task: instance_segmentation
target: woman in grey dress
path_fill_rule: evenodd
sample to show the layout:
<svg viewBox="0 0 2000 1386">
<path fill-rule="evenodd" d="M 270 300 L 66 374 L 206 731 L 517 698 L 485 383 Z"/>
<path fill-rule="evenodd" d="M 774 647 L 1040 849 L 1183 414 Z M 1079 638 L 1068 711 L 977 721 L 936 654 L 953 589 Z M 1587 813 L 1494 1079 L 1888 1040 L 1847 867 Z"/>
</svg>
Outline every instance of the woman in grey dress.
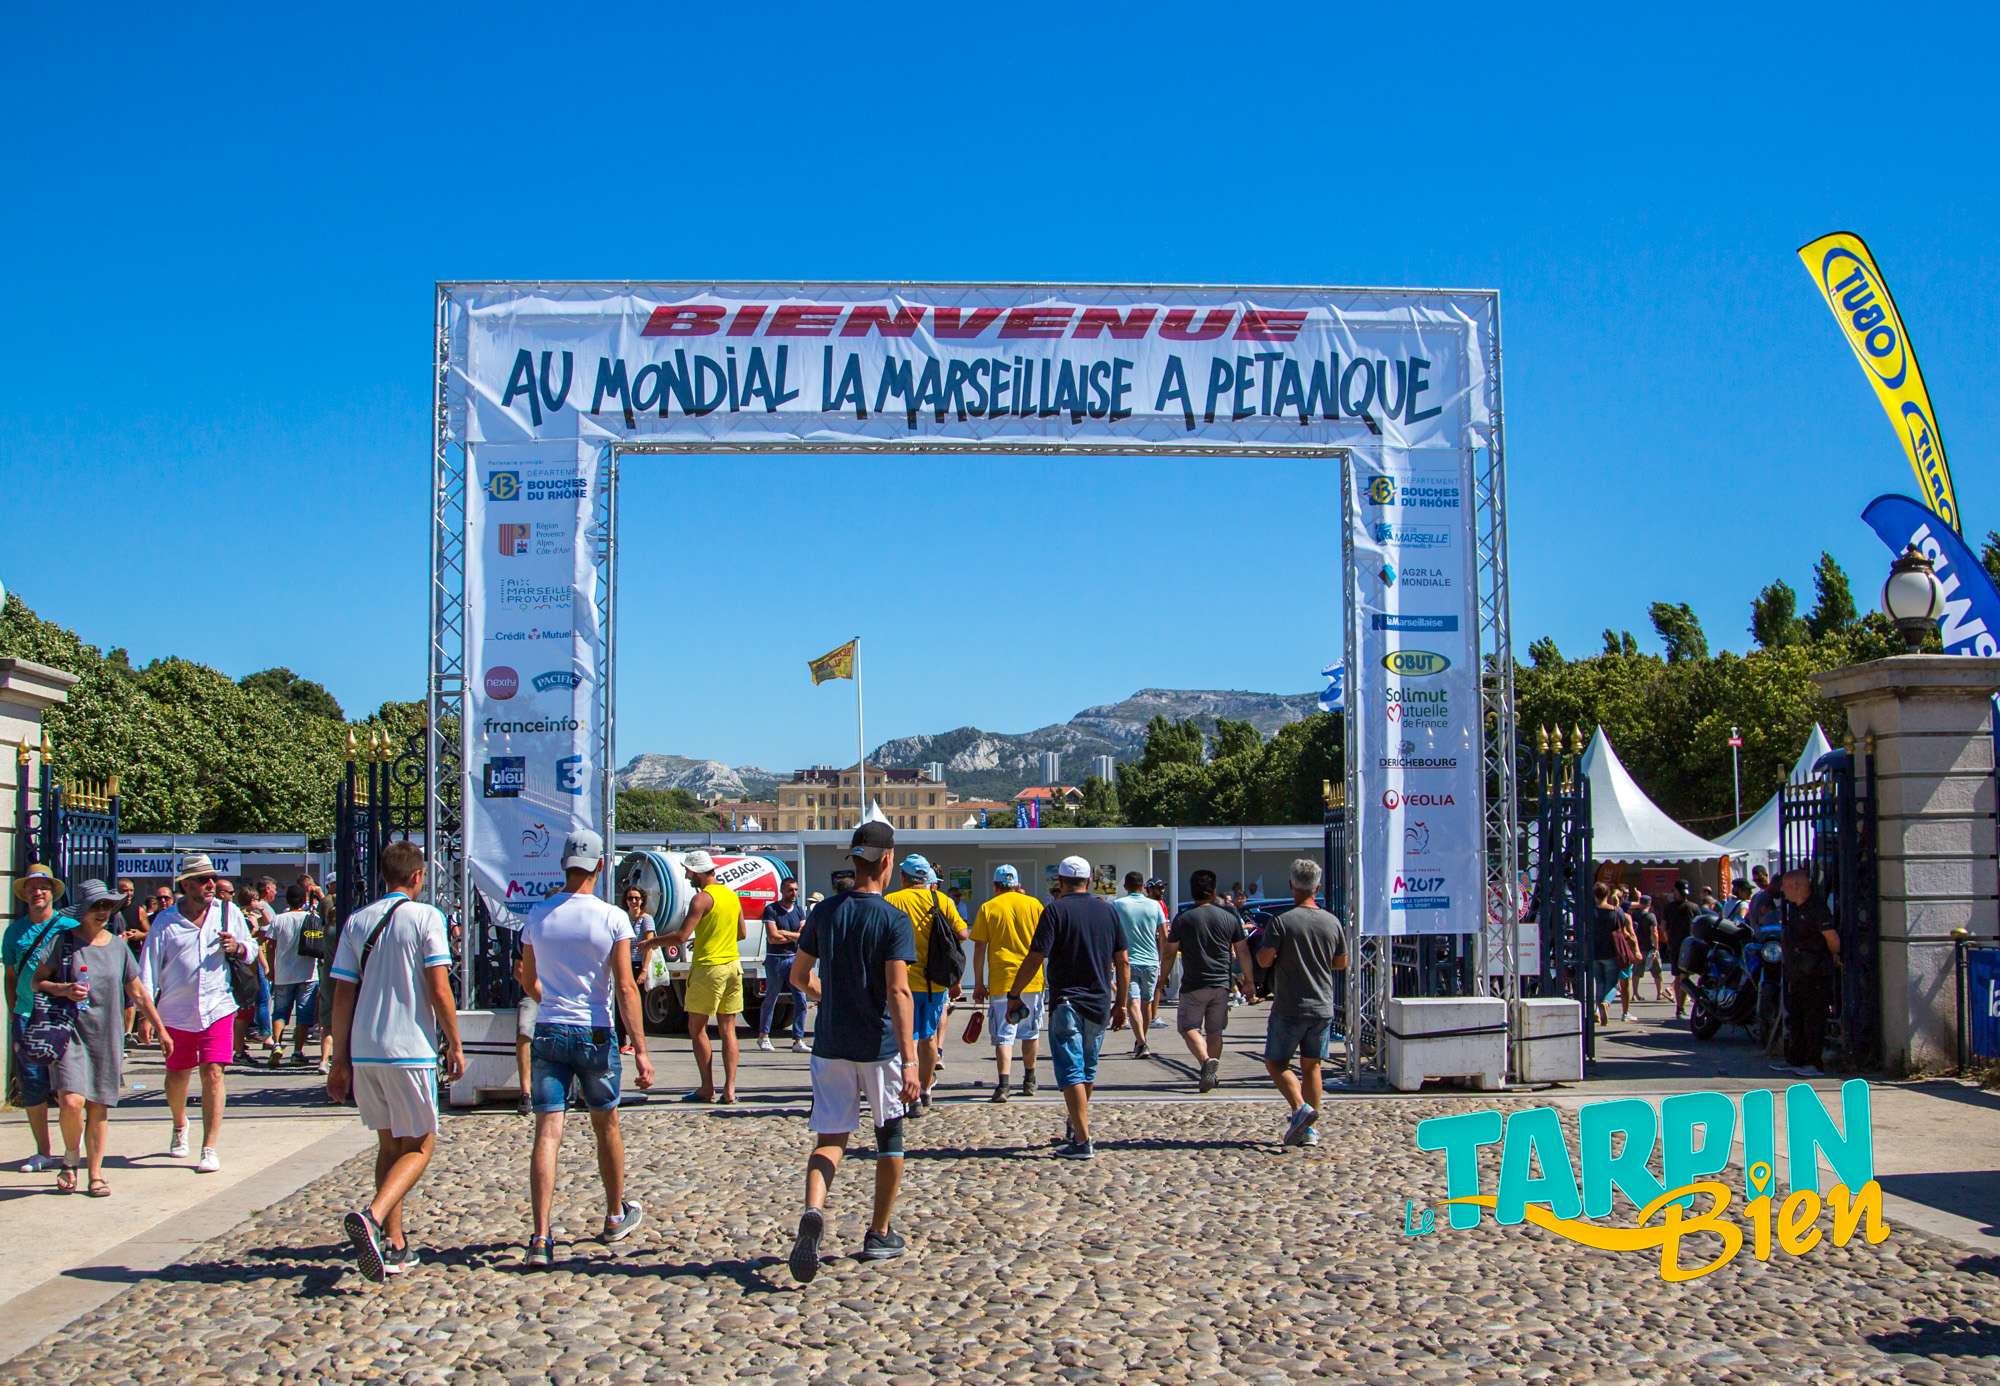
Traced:
<svg viewBox="0 0 2000 1386">
<path fill-rule="evenodd" d="M 58 1193 L 75 1191 L 80 1142 L 87 1150 L 90 1197 L 107 1197 L 111 1191 L 102 1174 L 110 1107 L 117 1104 L 121 1090 L 125 1007 L 136 1006 L 165 1045 L 169 1042 L 151 997 L 140 982 L 137 963 L 121 936 L 107 927 L 122 898 L 95 879 L 81 883 L 73 910 L 80 922 L 51 953 L 36 976 L 35 987 L 50 995 L 82 1003 L 75 1018 L 74 1035 L 52 1072 L 65 1151 L 57 1182 Z"/>
</svg>

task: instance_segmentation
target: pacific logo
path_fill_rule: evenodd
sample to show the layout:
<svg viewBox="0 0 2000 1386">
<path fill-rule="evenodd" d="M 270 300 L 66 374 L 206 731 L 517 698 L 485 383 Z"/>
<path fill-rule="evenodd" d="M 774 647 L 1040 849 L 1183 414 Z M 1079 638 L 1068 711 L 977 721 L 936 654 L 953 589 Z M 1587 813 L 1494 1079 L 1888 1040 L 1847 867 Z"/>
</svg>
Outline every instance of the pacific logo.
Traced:
<svg viewBox="0 0 2000 1386">
<path fill-rule="evenodd" d="M 547 692 L 558 688 L 575 689 L 581 684 L 582 676 L 572 671 L 550 671 L 537 675 L 532 681 L 532 685 L 536 692 Z"/>
<path fill-rule="evenodd" d="M 1429 677 L 1441 673 L 1450 667 L 1451 662 L 1447 656 L 1433 651 L 1416 649 L 1410 650 L 1391 651 L 1383 656 L 1382 665 L 1389 672 L 1399 677 Z"/>
</svg>

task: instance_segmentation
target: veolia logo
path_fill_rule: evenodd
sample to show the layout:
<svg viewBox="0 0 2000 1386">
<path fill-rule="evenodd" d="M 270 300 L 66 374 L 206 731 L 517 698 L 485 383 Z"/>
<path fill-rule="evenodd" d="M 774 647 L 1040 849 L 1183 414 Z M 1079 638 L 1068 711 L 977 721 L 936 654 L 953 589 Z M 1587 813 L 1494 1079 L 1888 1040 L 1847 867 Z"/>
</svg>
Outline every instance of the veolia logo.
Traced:
<svg viewBox="0 0 2000 1386">
<path fill-rule="evenodd" d="M 1445 655 L 1431 651 L 1415 649 L 1394 651 L 1383 655 L 1382 666 L 1391 673 L 1401 677 L 1427 677 L 1439 674 L 1450 667 L 1450 660 Z"/>
<path fill-rule="evenodd" d="M 1908 371 L 1908 351 L 1889 306 L 1889 298 L 1864 262 L 1850 250 L 1837 247 L 1828 250 L 1822 262 L 1822 283 L 1829 300 L 1835 302 L 1844 327 L 1865 362 L 1887 388 L 1901 388 Z"/>
</svg>

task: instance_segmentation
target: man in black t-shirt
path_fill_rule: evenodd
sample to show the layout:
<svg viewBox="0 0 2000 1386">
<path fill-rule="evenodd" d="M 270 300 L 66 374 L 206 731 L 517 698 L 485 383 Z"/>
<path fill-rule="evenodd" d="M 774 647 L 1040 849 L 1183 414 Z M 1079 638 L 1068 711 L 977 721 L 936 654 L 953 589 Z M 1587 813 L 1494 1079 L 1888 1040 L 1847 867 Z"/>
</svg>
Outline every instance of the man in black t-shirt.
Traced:
<svg viewBox="0 0 2000 1386">
<path fill-rule="evenodd" d="M 1773 1068 L 1807 1077 L 1820 1076 L 1831 997 L 1839 963 L 1840 937 L 1825 900 L 1813 890 L 1805 870 L 1792 870 L 1783 875 L 1779 886 L 1788 905 L 1783 924 L 1783 973 L 1786 1013 L 1785 1063 Z"/>
<path fill-rule="evenodd" d="M 1679 968 L 1679 957 L 1682 945 L 1691 933 L 1695 912 L 1690 883 L 1684 879 L 1676 882 L 1675 891 L 1659 908 L 1659 919 L 1663 929 L 1667 963 L 1673 974 L 1676 1003 L 1676 1021 L 1680 1019 L 1688 997 L 1684 977 Z"/>
<path fill-rule="evenodd" d="M 1065 1140 L 1056 1152 L 1059 1157 L 1083 1160 L 1095 1158 L 1089 1126 L 1088 1107 L 1105 1028 L 1122 1029 L 1127 1008 L 1122 1004 L 1130 986 L 1129 959 L 1123 927 L 1110 903 L 1090 892 L 1091 864 L 1080 856 L 1064 857 L 1057 869 L 1058 894 L 1044 911 L 1008 997 L 1010 1021 L 1024 1008 L 1022 993 L 1047 963 L 1046 998 L 1053 1068 L 1067 1108 Z"/>
<path fill-rule="evenodd" d="M 854 887 L 816 905 L 800 927 L 791 982 L 820 1006 L 811 1057 L 813 1151 L 807 1165 L 806 1204 L 789 1259 L 791 1274 L 803 1284 L 817 1274 L 827 1194 L 865 1099 L 871 1111 L 877 1146 L 873 1215 L 859 1257 L 868 1261 L 901 1256 L 905 1241 L 889 1227 L 904 1163 L 903 1114 L 919 1097 L 909 967 L 916 955 L 910 919 L 882 896 L 893 864 L 894 835 L 887 822 L 864 822 L 852 835 L 848 854 L 856 865 Z"/>
<path fill-rule="evenodd" d="M 1633 969 L 1633 992 L 1636 997 L 1641 972 L 1650 971 L 1655 985 L 1655 1001 L 1663 1000 L 1663 989 L 1660 954 L 1663 943 L 1663 932 L 1653 908 L 1654 901 L 1650 895 L 1639 895 L 1635 908 L 1630 913 L 1641 952 L 1641 960 Z"/>
<path fill-rule="evenodd" d="M 1190 877 L 1190 890 L 1196 903 L 1176 916 L 1169 926 L 1166 946 L 1160 961 L 1161 997 L 1177 954 L 1181 957 L 1183 973 L 1175 1023 L 1199 1068 L 1198 1089 L 1205 1092 L 1217 1087 L 1221 1052 L 1228 1014 L 1232 958 L 1236 964 L 1245 1002 L 1253 1002 L 1254 971 L 1242 919 L 1215 901 L 1217 880 L 1213 871 L 1199 869 Z"/>
</svg>

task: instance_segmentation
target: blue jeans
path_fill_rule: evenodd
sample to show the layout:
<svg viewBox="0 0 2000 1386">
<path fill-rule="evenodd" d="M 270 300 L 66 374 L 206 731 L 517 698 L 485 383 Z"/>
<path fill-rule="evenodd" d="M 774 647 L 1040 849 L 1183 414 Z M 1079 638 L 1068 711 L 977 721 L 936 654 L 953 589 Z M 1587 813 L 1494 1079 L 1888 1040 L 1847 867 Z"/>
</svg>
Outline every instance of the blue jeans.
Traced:
<svg viewBox="0 0 2000 1386">
<path fill-rule="evenodd" d="M 1079 1016 L 1069 1002 L 1061 1001 L 1051 1007 L 1049 1028 L 1052 1061 L 1058 1089 L 1094 1082 L 1105 1025 Z"/>
<path fill-rule="evenodd" d="M 253 1029 L 257 1034 L 266 1035 L 270 1034 L 272 1018 L 271 995 L 271 985 L 268 974 L 260 965 L 258 969 L 259 993 L 256 1005 Z"/>
<path fill-rule="evenodd" d="M 1296 1016 L 1278 1011 L 1274 1006 L 1268 1018 L 1264 1057 L 1268 1063 L 1289 1064 L 1295 1055 L 1322 1063 L 1326 1058 L 1332 1022 L 1330 1018 Z"/>
<path fill-rule="evenodd" d="M 538 1022 L 531 1041 L 531 1104 L 536 1114 L 564 1111 L 572 1082 L 580 1088 L 586 1106 L 594 1112 L 618 1107 L 622 1072 L 614 1032 L 610 1029 Z"/>
<path fill-rule="evenodd" d="M 805 1011 L 808 1003 L 804 993 L 791 986 L 790 977 L 795 953 L 767 954 L 765 961 L 764 985 L 758 1029 L 759 1037 L 770 1035 L 777 1004 L 781 996 L 790 995 L 793 1005 L 791 1024 L 794 1039 L 803 1039 L 805 1032 Z"/>
</svg>

